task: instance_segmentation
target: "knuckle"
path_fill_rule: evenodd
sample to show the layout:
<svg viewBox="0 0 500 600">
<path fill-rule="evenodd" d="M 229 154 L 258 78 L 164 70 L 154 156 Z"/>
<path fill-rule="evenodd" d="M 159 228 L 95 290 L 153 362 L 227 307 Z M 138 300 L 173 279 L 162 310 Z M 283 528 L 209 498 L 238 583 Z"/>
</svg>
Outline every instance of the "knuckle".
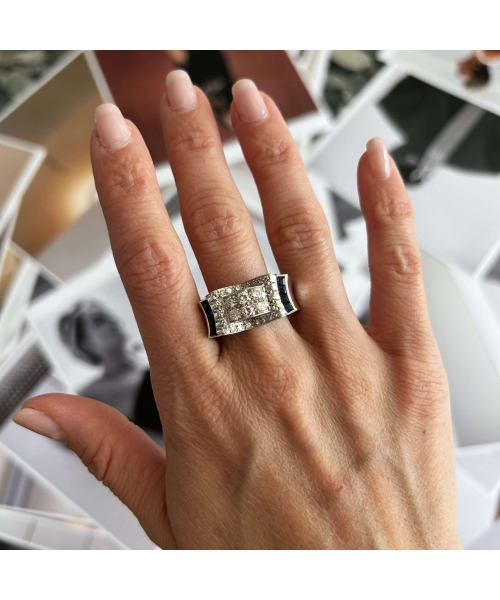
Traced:
<svg viewBox="0 0 500 600">
<path fill-rule="evenodd" d="M 187 219 L 189 227 L 198 243 L 202 245 L 220 245 L 222 242 L 224 249 L 229 249 L 241 243 L 250 227 L 249 217 L 240 211 L 236 210 L 227 202 L 212 203 L 215 196 L 221 199 L 227 192 L 216 193 L 204 191 L 202 198 L 197 198 L 194 203 L 196 207 Z M 210 195 L 210 202 L 205 196 Z M 234 201 L 233 196 L 229 200 Z"/>
<path fill-rule="evenodd" d="M 280 169 L 285 165 L 293 165 L 300 161 L 300 155 L 295 143 L 291 138 L 273 138 L 260 141 L 260 149 L 254 154 L 252 162 L 255 167 L 260 170 L 272 169 L 278 164 Z"/>
<path fill-rule="evenodd" d="M 119 263 L 119 271 L 126 284 L 137 293 L 146 297 L 153 298 L 164 293 L 167 289 L 172 293 L 180 283 L 183 273 L 183 259 L 181 251 L 164 241 L 150 239 L 145 232 L 134 243 L 130 244 L 119 253 L 121 259 Z"/>
<path fill-rule="evenodd" d="M 119 207 L 118 210 L 122 210 L 122 200 L 129 198 L 141 198 L 158 192 L 156 176 L 149 165 L 128 159 L 121 163 L 119 169 L 115 171 L 110 171 L 110 174 L 102 184 L 99 193 L 100 197 L 106 199 L 105 204 L 107 208 L 111 208 L 115 204 Z"/>
<path fill-rule="evenodd" d="M 377 260 L 377 268 L 382 269 L 393 280 L 405 283 L 415 283 L 421 280 L 422 272 L 422 264 L 418 250 L 415 246 L 408 244 L 391 244 L 379 252 Z"/>
<path fill-rule="evenodd" d="M 213 130 L 200 125 L 189 130 L 181 131 L 172 135 L 169 139 L 168 146 L 168 153 L 171 161 L 182 160 L 183 156 L 201 152 L 209 152 L 218 146 L 219 142 L 218 136 L 214 134 Z"/>
<path fill-rule="evenodd" d="M 391 194 L 385 190 L 379 190 L 373 202 L 373 218 L 376 223 L 382 225 L 392 225 L 407 221 L 413 220 L 413 206 L 405 190 L 395 194 Z"/>
<path fill-rule="evenodd" d="M 274 245 L 283 251 L 292 250 L 305 250 L 313 248 L 321 249 L 326 247 L 327 240 L 329 239 L 329 233 L 320 215 L 304 210 L 300 210 L 280 217 L 272 227 L 271 235 Z"/>
<path fill-rule="evenodd" d="M 83 463 L 94 477 L 105 485 L 109 487 L 109 483 L 112 459 L 114 448 L 114 441 L 108 437 L 104 436 L 97 445 L 89 445 L 82 454 L 81 459 Z"/>
</svg>

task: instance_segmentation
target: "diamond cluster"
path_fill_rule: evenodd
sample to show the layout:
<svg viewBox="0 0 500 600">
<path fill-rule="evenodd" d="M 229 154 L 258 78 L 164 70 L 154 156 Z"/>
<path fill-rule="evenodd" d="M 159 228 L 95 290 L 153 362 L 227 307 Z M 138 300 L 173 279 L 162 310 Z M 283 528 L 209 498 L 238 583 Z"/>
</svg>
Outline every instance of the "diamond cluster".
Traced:
<svg viewBox="0 0 500 600">
<path fill-rule="evenodd" d="M 277 276 L 272 274 L 259 277 L 247 282 L 213 291 L 206 298 L 214 315 L 217 335 L 223 335 L 237 332 L 252 328 L 288 314 L 282 303 L 278 289 Z"/>
<path fill-rule="evenodd" d="M 269 312 L 270 308 L 264 286 L 261 285 L 247 288 L 232 294 L 223 301 L 230 323 L 236 322 Z"/>
</svg>

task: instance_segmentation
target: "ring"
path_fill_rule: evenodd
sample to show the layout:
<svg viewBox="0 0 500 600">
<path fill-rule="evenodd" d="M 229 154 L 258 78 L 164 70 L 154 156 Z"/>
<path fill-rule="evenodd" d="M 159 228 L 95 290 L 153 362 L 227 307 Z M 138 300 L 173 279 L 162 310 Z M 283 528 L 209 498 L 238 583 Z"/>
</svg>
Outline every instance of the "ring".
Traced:
<svg viewBox="0 0 500 600">
<path fill-rule="evenodd" d="M 279 318 L 288 316 L 299 309 L 289 288 L 288 275 L 276 274 L 266 274 L 239 284 L 218 289 L 213 291 L 200 301 L 208 326 L 208 337 L 212 338 L 236 333 L 263 325 Z"/>
</svg>

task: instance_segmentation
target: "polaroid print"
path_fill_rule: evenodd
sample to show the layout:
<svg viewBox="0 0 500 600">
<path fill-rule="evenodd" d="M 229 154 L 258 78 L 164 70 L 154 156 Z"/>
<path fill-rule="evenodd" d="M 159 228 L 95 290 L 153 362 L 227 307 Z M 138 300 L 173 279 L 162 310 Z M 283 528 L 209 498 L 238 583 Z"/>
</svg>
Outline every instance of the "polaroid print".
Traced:
<svg viewBox="0 0 500 600">
<path fill-rule="evenodd" d="M 23 196 L 12 240 L 31 255 L 36 256 L 53 240 L 92 205 L 95 199 L 95 188 L 90 159 L 89 142 L 94 125 L 94 109 L 105 100 L 101 87 L 95 76 L 95 65 L 91 67 L 85 53 L 71 53 L 35 85 L 31 86 L 8 110 L 0 115 L 0 134 L 24 140 L 43 147 L 48 153 Z"/>
<path fill-rule="evenodd" d="M 131 307 L 115 266 L 111 253 L 84 273 L 33 302 L 28 312 L 28 318 L 38 332 L 41 340 L 48 354 L 64 374 L 66 381 L 76 393 L 104 402 L 119 410 L 131 420 L 142 427 L 161 443 L 161 425 L 152 390 L 147 358 Z"/>
<path fill-rule="evenodd" d="M 0 235 L 4 234 L 5 230 L 15 221 L 22 197 L 40 166 L 46 154 L 45 149 L 38 145 L 30 143 L 4 135 L 0 135 L 0 170 L 2 174 L 0 181 Z"/>
<path fill-rule="evenodd" d="M 39 263 L 11 242 L 6 245 L 5 260 L 0 276 L 0 365 L 10 356 L 24 335 L 26 328 L 26 313 L 31 302 L 59 284 L 59 280 Z"/>
<path fill-rule="evenodd" d="M 1 308 L 0 317 L 0 364 L 8 357 L 17 344 L 22 332 L 23 325 L 25 321 L 28 307 L 31 300 L 39 272 L 35 265 L 29 261 L 24 261 L 17 270 Z"/>
<path fill-rule="evenodd" d="M 489 304 L 481 282 L 456 268 L 446 264 L 424 251 L 422 257 L 425 289 L 431 324 L 437 341 L 450 386 L 452 416 L 458 445 L 465 446 L 500 442 L 500 365 L 498 349 L 500 345 L 500 327 L 497 317 Z"/>
<path fill-rule="evenodd" d="M 410 51 L 393 50 L 381 52 L 380 57 L 384 62 L 426 82 L 431 85 L 459 98 L 500 116 L 500 61 L 498 57 L 485 60 L 490 64 L 481 69 L 482 78 L 473 85 L 466 85 L 461 76 L 462 63 L 470 59 L 473 54 L 473 50 L 426 50 Z"/>
</svg>

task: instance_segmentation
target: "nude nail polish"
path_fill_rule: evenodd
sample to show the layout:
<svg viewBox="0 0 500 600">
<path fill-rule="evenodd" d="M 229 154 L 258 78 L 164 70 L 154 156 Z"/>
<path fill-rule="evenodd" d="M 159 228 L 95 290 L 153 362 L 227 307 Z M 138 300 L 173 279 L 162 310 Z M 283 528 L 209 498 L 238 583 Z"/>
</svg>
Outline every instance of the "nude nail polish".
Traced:
<svg viewBox="0 0 500 600">
<path fill-rule="evenodd" d="M 13 421 L 17 424 L 36 433 L 54 440 L 61 441 L 65 440 L 65 434 L 61 427 L 45 414 L 36 410 L 29 408 L 23 408 L 13 416 Z"/>
<path fill-rule="evenodd" d="M 268 111 L 262 96 L 254 82 L 248 79 L 242 79 L 235 83 L 232 89 L 233 98 L 236 110 L 241 121 L 248 124 L 253 123 L 257 123 L 265 119 L 268 115 Z"/>
<path fill-rule="evenodd" d="M 381 138 L 373 138 L 366 145 L 368 161 L 368 166 L 371 173 L 376 179 L 385 180 L 389 178 L 391 173 L 391 169 L 389 157 L 385 144 Z"/>
<path fill-rule="evenodd" d="M 166 84 L 167 98 L 170 109 L 175 112 L 186 112 L 196 107 L 197 103 L 197 98 L 196 91 L 187 72 L 180 70 L 176 70 L 169 73 L 166 79 Z"/>
<path fill-rule="evenodd" d="M 98 106 L 95 112 L 95 122 L 97 137 L 101 145 L 107 149 L 117 148 L 126 144 L 131 138 L 131 132 L 120 111 L 117 106 L 108 103 Z"/>
</svg>

